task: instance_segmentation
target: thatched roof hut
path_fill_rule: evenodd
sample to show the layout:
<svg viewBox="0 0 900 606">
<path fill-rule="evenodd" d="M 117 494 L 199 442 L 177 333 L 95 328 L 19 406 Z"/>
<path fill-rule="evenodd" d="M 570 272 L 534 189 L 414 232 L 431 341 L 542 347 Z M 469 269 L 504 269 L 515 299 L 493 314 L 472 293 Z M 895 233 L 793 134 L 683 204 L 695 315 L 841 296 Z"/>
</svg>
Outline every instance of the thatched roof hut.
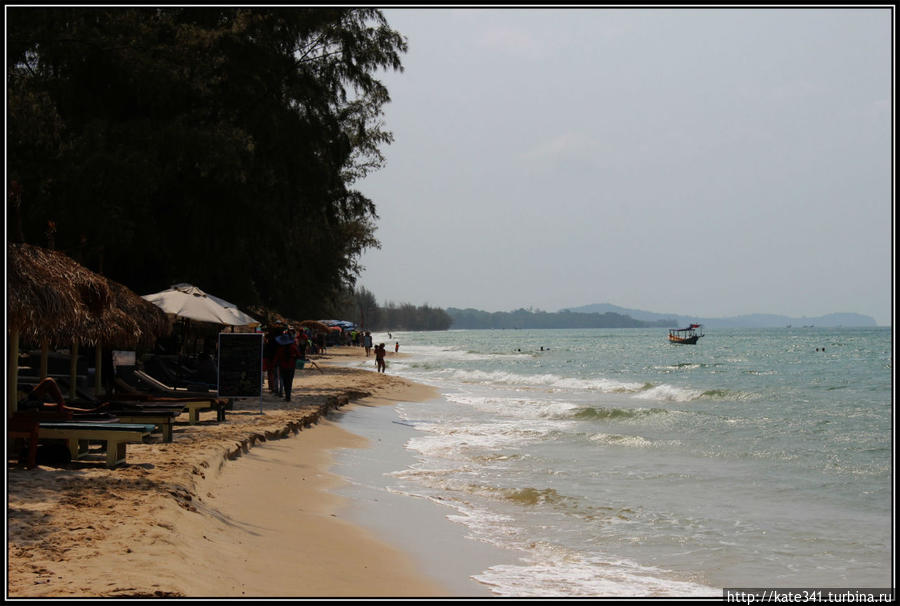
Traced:
<svg viewBox="0 0 900 606">
<path fill-rule="evenodd" d="M 7 325 L 10 330 L 17 331 L 22 337 L 36 341 L 48 339 L 52 342 L 71 343 L 75 336 L 88 342 L 95 342 L 105 334 L 101 326 L 88 326 L 90 316 L 103 313 L 110 305 L 112 296 L 107 279 L 85 268 L 62 253 L 23 243 L 7 243 Z"/>
<path fill-rule="evenodd" d="M 321 322 L 312 320 L 305 320 L 301 322 L 300 321 L 299 326 L 308 328 L 316 332 L 321 333 L 326 333 L 326 334 L 330 331 L 330 327 Z"/>
<path fill-rule="evenodd" d="M 19 337 L 43 345 L 42 365 L 50 344 L 73 348 L 73 374 L 78 343 L 126 348 L 149 343 L 168 332 L 169 324 L 163 312 L 125 287 L 85 268 L 62 253 L 23 243 L 7 243 L 7 327 L 9 331 L 11 352 L 8 371 L 8 411 L 16 412 Z M 96 366 L 100 366 L 100 350 L 98 346 Z M 99 388 L 100 372 L 94 374 Z"/>
<path fill-rule="evenodd" d="M 139 345 L 151 346 L 158 337 L 167 335 L 171 331 L 172 323 L 161 309 L 136 294 L 125 286 L 110 280 L 108 285 L 112 294 L 111 305 L 100 314 L 89 316 L 83 327 L 90 333 L 104 335 L 96 340 L 99 344 L 125 349 L 135 348 Z"/>
<path fill-rule="evenodd" d="M 74 342 L 93 345 L 98 344 L 125 348 L 150 343 L 156 338 L 169 332 L 169 321 L 159 308 L 143 299 L 124 286 L 89 270 L 60 252 L 22 243 L 7 243 L 7 324 L 9 329 L 17 331 L 23 338 L 37 342 L 47 340 L 52 343 L 67 346 Z"/>
<path fill-rule="evenodd" d="M 263 318 L 263 323 L 268 327 L 277 325 L 286 326 L 294 326 L 298 324 L 298 322 L 286 317 L 279 313 L 262 305 L 254 305 L 248 307 L 248 311 L 254 316 L 259 318 Z"/>
</svg>

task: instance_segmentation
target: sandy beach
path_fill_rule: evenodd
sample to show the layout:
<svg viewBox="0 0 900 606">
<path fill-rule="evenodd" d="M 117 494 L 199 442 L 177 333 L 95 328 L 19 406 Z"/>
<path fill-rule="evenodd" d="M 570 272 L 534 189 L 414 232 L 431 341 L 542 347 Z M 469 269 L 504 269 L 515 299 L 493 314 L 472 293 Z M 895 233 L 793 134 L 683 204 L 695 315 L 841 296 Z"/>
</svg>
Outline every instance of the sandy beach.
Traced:
<svg viewBox="0 0 900 606">
<path fill-rule="evenodd" d="M 270 395 L 236 402 L 225 423 L 216 423 L 214 412 L 203 413 L 199 425 L 188 425 L 186 412 L 179 419 L 172 443 L 129 444 L 126 465 L 107 470 L 101 460 L 72 463 L 64 467 L 41 466 L 30 471 L 10 460 L 7 470 L 8 516 L 8 598 L 167 597 L 312 597 L 450 596 L 454 591 L 424 572 L 413 556 L 344 518 L 347 501 L 330 491 L 341 484 L 340 478 L 328 472 L 335 448 L 365 448 L 367 440 L 344 430 L 329 418 L 356 402 L 377 406 L 403 401 L 426 401 L 435 395 L 432 389 L 390 375 L 341 366 L 350 356 L 365 357 L 361 348 L 333 348 L 316 360 L 322 371 L 306 368 L 295 375 L 292 403 Z"/>
</svg>

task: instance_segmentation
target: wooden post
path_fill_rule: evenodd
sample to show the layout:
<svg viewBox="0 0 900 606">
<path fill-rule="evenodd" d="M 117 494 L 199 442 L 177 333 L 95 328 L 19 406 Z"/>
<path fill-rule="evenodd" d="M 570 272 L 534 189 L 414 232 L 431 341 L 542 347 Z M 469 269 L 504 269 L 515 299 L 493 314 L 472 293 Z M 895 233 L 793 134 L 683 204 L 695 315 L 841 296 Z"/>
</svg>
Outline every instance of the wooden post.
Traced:
<svg viewBox="0 0 900 606">
<path fill-rule="evenodd" d="M 77 379 L 77 368 L 78 346 L 79 345 L 77 341 L 73 340 L 70 356 L 70 379 L 71 377 L 69 393 L 69 399 L 74 399 L 76 395 Z"/>
<path fill-rule="evenodd" d="M 40 379 L 45 379 L 48 375 L 48 361 L 49 341 L 43 340 L 41 347 L 40 374 Z"/>
<path fill-rule="evenodd" d="M 97 343 L 95 350 L 95 387 L 94 391 L 95 397 L 99 397 L 101 395 L 102 387 L 101 373 L 102 361 L 102 347 L 100 343 Z"/>
<path fill-rule="evenodd" d="M 17 410 L 18 393 L 17 388 L 18 365 L 19 345 L 19 332 L 11 329 L 9 337 L 10 353 L 8 367 L 8 416 L 12 416 Z"/>
</svg>

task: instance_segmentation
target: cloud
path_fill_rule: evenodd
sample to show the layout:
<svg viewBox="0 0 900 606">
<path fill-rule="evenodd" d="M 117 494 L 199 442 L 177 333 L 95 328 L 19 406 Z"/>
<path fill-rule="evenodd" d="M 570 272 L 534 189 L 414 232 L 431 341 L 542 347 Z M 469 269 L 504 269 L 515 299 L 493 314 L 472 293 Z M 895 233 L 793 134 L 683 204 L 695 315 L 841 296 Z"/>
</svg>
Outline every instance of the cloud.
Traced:
<svg viewBox="0 0 900 606">
<path fill-rule="evenodd" d="M 510 55 L 522 57 L 535 58 L 541 55 L 542 45 L 533 34 L 524 29 L 506 26 L 497 26 L 482 32 L 477 41 L 477 46 L 506 53 Z"/>
<path fill-rule="evenodd" d="M 558 160 L 577 155 L 582 155 L 594 147 L 594 141 L 580 132 L 568 132 L 546 140 L 532 147 L 522 155 L 526 160 Z"/>
</svg>

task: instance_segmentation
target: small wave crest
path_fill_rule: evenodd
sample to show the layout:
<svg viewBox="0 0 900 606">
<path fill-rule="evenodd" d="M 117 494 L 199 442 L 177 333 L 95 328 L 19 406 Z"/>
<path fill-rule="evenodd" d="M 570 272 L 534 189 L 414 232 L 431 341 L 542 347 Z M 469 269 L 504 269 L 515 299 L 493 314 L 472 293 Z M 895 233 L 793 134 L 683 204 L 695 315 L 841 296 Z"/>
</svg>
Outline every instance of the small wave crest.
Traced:
<svg viewBox="0 0 900 606">
<path fill-rule="evenodd" d="M 712 389 L 704 390 L 675 386 L 666 384 L 648 386 L 640 392 L 632 396 L 637 399 L 677 402 L 688 402 L 708 399 L 730 401 L 740 401 L 754 399 L 755 395 L 750 393 L 721 389 Z"/>
<path fill-rule="evenodd" d="M 608 445 L 619 446 L 643 448 L 653 446 L 654 442 L 640 436 L 632 435 L 626 435 L 599 433 L 590 437 L 591 441 Z"/>
<path fill-rule="evenodd" d="M 575 390 L 598 391 L 608 393 L 623 393 L 640 391 L 645 388 L 645 384 L 633 382 L 623 382 L 605 378 L 587 379 L 564 377 L 552 373 L 529 375 L 503 371 L 459 370 L 461 369 L 449 370 L 451 379 L 464 383 L 505 385 L 566 390 Z"/>
<path fill-rule="evenodd" d="M 633 419 L 652 415 L 665 414 L 669 414 L 668 410 L 660 408 L 638 408 L 630 409 L 598 407 L 588 407 L 586 408 L 578 408 L 573 411 L 574 418 L 581 420 L 616 420 Z"/>
</svg>

